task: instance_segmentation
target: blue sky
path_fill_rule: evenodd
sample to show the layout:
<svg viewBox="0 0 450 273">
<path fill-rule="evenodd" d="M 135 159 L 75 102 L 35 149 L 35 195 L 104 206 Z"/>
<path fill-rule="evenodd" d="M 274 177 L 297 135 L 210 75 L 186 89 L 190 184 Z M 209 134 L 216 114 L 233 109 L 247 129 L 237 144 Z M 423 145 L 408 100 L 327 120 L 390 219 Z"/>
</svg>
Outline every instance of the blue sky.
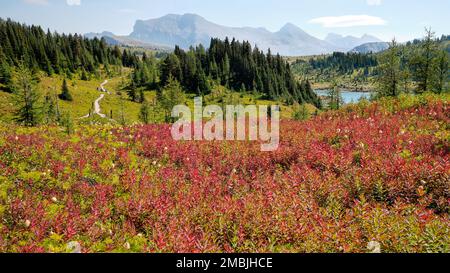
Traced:
<svg viewBox="0 0 450 273">
<path fill-rule="evenodd" d="M 398 40 L 404 41 L 423 36 L 424 26 L 431 26 L 438 35 L 445 34 L 450 34 L 450 0 L 444 0 L 1 0 L 0 17 L 12 19 L 30 24 L 35 24 L 60 32 L 73 33 L 100 32 L 106 30 L 122 35 L 131 33 L 135 19 L 147 19 L 160 17 L 169 13 L 181 14 L 186 13 L 196 13 L 215 23 L 230 26 L 238 26 L 265 27 L 271 31 L 276 31 L 289 22 L 320 38 L 324 38 L 326 34 L 332 32 L 347 35 L 355 35 L 360 36 L 366 33 L 375 35 L 387 41 L 395 36 Z"/>
</svg>

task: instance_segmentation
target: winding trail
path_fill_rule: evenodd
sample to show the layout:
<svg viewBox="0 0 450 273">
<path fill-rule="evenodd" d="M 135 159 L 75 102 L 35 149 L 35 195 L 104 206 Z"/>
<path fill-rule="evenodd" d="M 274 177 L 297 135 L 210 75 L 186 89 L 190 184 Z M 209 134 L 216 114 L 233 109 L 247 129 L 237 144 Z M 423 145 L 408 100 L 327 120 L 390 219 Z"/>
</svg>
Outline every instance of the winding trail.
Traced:
<svg viewBox="0 0 450 273">
<path fill-rule="evenodd" d="M 92 114 L 92 115 L 96 114 L 100 116 L 102 118 L 107 118 L 107 116 L 106 115 L 101 113 L 100 101 L 105 97 L 105 94 L 102 93 L 99 98 L 95 100 L 94 105 L 94 111 Z M 99 91 L 106 93 L 110 95 L 111 93 L 104 87 L 108 82 L 108 80 L 105 80 L 100 86 Z M 85 119 L 90 117 L 91 115 L 91 113 L 90 113 L 85 116 L 84 116 L 79 119 Z"/>
</svg>

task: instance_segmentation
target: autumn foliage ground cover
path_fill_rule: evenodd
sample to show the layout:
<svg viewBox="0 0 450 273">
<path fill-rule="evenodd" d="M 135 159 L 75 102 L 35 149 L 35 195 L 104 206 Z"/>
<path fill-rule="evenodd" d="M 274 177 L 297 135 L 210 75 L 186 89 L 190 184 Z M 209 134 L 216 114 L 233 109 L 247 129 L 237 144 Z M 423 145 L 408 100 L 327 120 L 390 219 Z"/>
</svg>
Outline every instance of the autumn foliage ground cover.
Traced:
<svg viewBox="0 0 450 273">
<path fill-rule="evenodd" d="M 281 145 L 279 151 L 268 153 L 260 152 L 259 142 L 176 142 L 171 139 L 169 125 L 156 125 L 124 127 L 92 126 L 79 127 L 74 135 L 68 136 L 58 127 L 26 128 L 2 124 L 0 130 L 0 252 L 64 252 L 68 242 L 80 242 L 83 252 L 366 252 L 369 241 L 379 242 L 383 252 L 450 252 L 450 164 L 449 160 L 450 116 L 448 96 L 423 95 L 414 97 L 410 96 L 351 106 L 336 112 L 328 112 L 305 122 L 283 121 L 281 125 Z"/>
</svg>

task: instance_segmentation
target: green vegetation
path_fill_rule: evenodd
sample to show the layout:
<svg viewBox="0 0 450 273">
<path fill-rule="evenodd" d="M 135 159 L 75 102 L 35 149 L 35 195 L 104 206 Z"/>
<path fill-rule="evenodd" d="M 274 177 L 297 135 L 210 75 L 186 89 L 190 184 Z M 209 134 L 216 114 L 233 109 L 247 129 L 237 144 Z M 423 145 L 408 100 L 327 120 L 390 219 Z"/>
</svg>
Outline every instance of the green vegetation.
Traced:
<svg viewBox="0 0 450 273">
<path fill-rule="evenodd" d="M 443 36 L 437 39 L 431 30 L 427 29 L 424 38 L 403 44 L 391 43 L 391 47 L 386 51 L 374 54 L 346 53 L 335 52 L 331 55 L 307 57 L 291 59 L 293 70 L 299 79 L 309 79 L 316 89 L 332 89 L 334 80 L 339 82 L 339 87 L 354 90 L 372 91 L 376 89 L 383 95 L 397 95 L 401 92 L 410 93 L 410 92 L 421 93 L 426 91 L 441 92 L 448 90 L 448 71 L 450 48 L 450 36 Z"/>
<path fill-rule="evenodd" d="M 68 88 L 66 79 L 64 79 L 63 82 L 62 88 L 62 92 L 59 97 L 62 100 L 69 101 L 73 101 L 72 95 L 70 93 L 69 88 Z"/>
<path fill-rule="evenodd" d="M 427 28 L 425 38 L 420 42 L 412 45 L 400 46 L 394 39 L 390 44 L 389 49 L 382 53 L 379 58 L 378 74 L 376 78 L 378 93 L 379 96 L 396 96 L 402 92 L 406 93 L 410 93 L 409 86 L 411 85 L 415 86 L 414 93 L 418 94 L 430 91 L 437 93 L 448 92 L 448 73 L 449 55 L 439 45 L 439 40 L 435 39 L 434 34 L 431 30 Z"/>
<path fill-rule="evenodd" d="M 26 126 L 34 126 L 38 124 L 40 120 L 40 115 L 38 107 L 39 94 L 36 90 L 36 82 L 30 70 L 21 62 L 15 71 L 14 71 L 12 79 L 13 100 L 15 104 L 16 108 L 14 112 L 14 119 L 18 122 Z"/>
<path fill-rule="evenodd" d="M 371 89 L 370 80 L 376 73 L 375 67 L 378 65 L 377 54 L 346 53 L 336 52 L 330 55 L 316 56 L 308 58 L 300 58 L 293 61 L 293 71 L 301 78 L 311 80 L 315 88 L 322 89 L 327 89 L 332 88 L 333 81 L 337 80 L 341 83 L 342 87 L 355 90 L 364 90 Z"/>
<path fill-rule="evenodd" d="M 300 82 L 296 81 L 288 63 L 279 55 L 273 56 L 270 51 L 266 55 L 257 48 L 252 49 L 250 43 L 246 42 L 241 43 L 233 39 L 230 43 L 228 39 L 224 41 L 217 39 L 212 39 L 208 51 L 201 45 L 186 52 L 177 46 L 174 52 L 161 61 L 159 72 L 153 58 L 146 58 L 137 67 L 133 74 L 129 93 L 132 100 L 137 100 L 136 87 L 164 87 L 171 76 L 177 80 L 185 91 L 199 95 L 209 95 L 215 86 L 223 86 L 234 91 L 243 92 L 250 91 L 261 94 L 265 99 L 278 100 L 290 105 L 294 103 L 310 103 L 320 107 L 320 101 L 313 91 L 308 81 Z M 159 73 L 159 84 L 157 81 Z"/>
<path fill-rule="evenodd" d="M 99 76 L 99 69 L 103 65 L 108 74 L 110 71 L 110 65 L 117 66 L 135 67 L 140 60 L 135 54 L 125 50 L 122 53 L 118 47 L 110 48 L 104 40 L 83 38 L 81 35 L 63 35 L 49 32 L 45 33 L 40 26 L 28 26 L 17 23 L 10 20 L 4 20 L 0 18 L 0 83 L 8 92 L 8 88 L 11 78 L 11 70 L 21 62 L 34 72 L 43 71 L 48 75 L 57 74 L 65 74 L 70 78 L 75 74 L 81 73 L 84 81 L 88 78 L 87 73 Z"/>
</svg>

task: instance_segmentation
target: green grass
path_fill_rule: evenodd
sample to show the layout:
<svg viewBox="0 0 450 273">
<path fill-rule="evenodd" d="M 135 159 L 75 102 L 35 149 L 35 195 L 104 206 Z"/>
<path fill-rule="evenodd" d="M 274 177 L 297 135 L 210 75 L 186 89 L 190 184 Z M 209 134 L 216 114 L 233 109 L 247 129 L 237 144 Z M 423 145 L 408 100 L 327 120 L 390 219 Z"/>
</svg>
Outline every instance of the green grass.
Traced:
<svg viewBox="0 0 450 273">
<path fill-rule="evenodd" d="M 83 81 L 78 79 L 72 80 L 67 79 L 68 85 L 74 101 L 69 102 L 58 100 L 58 102 L 61 113 L 68 113 L 75 122 L 79 121 L 80 117 L 87 115 L 92 107 L 93 103 L 101 94 L 97 89 L 105 79 L 94 79 L 87 81 Z M 123 100 L 124 117 L 127 123 L 132 123 L 137 122 L 140 108 L 140 104 L 129 100 L 125 91 L 121 90 L 121 76 L 111 78 L 105 87 L 112 94 L 105 94 L 104 99 L 100 102 L 101 112 L 109 116 L 112 109 L 114 117 L 118 117 L 121 110 L 121 100 Z M 55 75 L 51 77 L 40 77 L 40 81 L 36 88 L 42 97 L 48 93 L 58 95 L 61 93 L 63 77 Z M 13 120 L 14 105 L 12 102 L 12 94 L 0 91 L 0 121 L 9 122 Z M 150 100 L 155 97 L 156 93 L 155 91 L 152 92 L 145 92 L 146 98 Z"/>
<path fill-rule="evenodd" d="M 88 114 L 92 108 L 94 101 L 102 94 L 97 89 L 105 79 L 92 79 L 88 81 L 84 81 L 77 79 L 67 79 L 68 86 L 74 100 L 69 102 L 58 100 L 59 108 L 62 113 L 68 113 L 73 120 L 75 124 L 84 123 L 107 123 L 112 121 L 106 119 L 102 120 L 101 118 L 96 116 L 89 119 L 79 119 Z M 130 101 L 126 92 L 123 88 L 124 83 L 128 77 L 129 71 L 125 71 L 124 75 L 109 78 L 105 88 L 112 94 L 105 94 L 105 97 L 100 101 L 101 113 L 110 116 L 111 112 L 114 120 L 120 123 L 123 109 L 123 114 L 126 124 L 131 124 L 139 122 L 139 115 L 141 104 Z M 276 104 L 281 106 L 281 118 L 288 119 L 292 118 L 293 107 L 285 105 L 281 102 L 266 100 L 262 99 L 260 95 L 251 92 L 241 93 L 231 91 L 222 86 L 217 86 L 213 88 L 213 93 L 204 97 L 203 102 L 204 106 L 213 104 L 218 105 L 238 104 L 247 105 L 272 105 Z M 47 93 L 58 95 L 61 93 L 63 76 L 55 75 L 51 77 L 45 76 L 41 76 L 37 89 L 42 98 Z M 0 121 L 8 123 L 13 121 L 15 107 L 12 101 L 12 94 L 0 91 Z M 151 119 L 158 122 L 163 121 L 163 113 L 156 107 L 151 115 Z M 145 90 L 144 94 L 148 101 L 152 102 L 156 101 L 156 90 Z M 187 105 L 193 108 L 193 100 L 196 95 L 192 94 L 187 94 Z M 308 105 L 307 108 L 312 115 L 317 109 L 312 105 Z"/>
</svg>

